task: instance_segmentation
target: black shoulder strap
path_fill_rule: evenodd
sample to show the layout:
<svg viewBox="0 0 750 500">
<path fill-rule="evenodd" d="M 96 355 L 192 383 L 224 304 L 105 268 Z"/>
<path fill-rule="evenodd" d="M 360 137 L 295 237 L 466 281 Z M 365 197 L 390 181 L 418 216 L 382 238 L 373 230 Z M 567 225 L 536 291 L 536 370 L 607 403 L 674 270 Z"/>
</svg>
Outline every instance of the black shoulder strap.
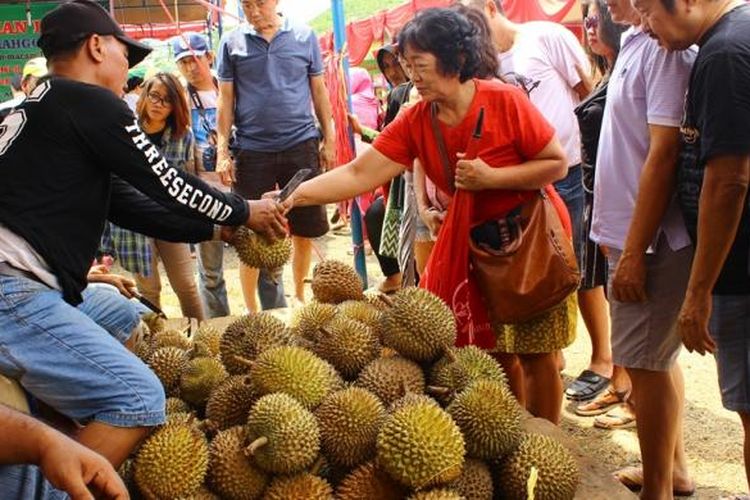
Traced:
<svg viewBox="0 0 750 500">
<path fill-rule="evenodd" d="M 437 113 L 437 105 L 433 102 L 430 109 L 432 130 L 437 144 L 445 177 L 450 189 L 451 193 L 455 192 L 455 179 L 452 167 L 451 168 L 443 135 L 438 122 Z"/>
</svg>

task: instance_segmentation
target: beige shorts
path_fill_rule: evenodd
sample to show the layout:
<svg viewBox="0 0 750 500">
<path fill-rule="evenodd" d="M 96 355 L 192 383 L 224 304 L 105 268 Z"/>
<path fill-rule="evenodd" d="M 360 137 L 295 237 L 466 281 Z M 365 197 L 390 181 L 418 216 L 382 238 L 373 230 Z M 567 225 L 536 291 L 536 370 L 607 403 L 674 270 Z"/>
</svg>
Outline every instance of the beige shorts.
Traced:
<svg viewBox="0 0 750 500">
<path fill-rule="evenodd" d="M 665 238 L 661 236 L 657 244 L 656 253 L 646 255 L 646 266 L 647 270 L 646 285 L 647 301 L 643 303 L 625 303 L 612 300 L 611 283 L 621 251 L 609 248 L 608 261 L 610 270 L 608 284 L 610 303 L 613 362 L 622 367 L 658 371 L 668 371 L 676 360 L 682 344 L 676 330 L 676 320 L 684 298 L 690 272 L 693 254 L 692 246 L 675 251 L 670 248 Z"/>
</svg>

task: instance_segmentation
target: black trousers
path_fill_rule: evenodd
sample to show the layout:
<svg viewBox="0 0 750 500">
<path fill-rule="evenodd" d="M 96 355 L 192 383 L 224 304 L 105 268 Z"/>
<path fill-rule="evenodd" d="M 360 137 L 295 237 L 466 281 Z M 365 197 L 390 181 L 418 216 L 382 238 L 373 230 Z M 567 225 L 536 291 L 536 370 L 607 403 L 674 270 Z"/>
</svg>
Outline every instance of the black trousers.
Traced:
<svg viewBox="0 0 750 500">
<path fill-rule="evenodd" d="M 379 252 L 382 228 L 385 215 L 385 204 L 383 196 L 379 196 L 370 206 L 365 213 L 364 218 L 368 236 L 371 246 L 378 260 L 383 275 L 387 277 L 394 275 L 400 272 L 398 260 L 394 258 L 382 256 Z"/>
</svg>

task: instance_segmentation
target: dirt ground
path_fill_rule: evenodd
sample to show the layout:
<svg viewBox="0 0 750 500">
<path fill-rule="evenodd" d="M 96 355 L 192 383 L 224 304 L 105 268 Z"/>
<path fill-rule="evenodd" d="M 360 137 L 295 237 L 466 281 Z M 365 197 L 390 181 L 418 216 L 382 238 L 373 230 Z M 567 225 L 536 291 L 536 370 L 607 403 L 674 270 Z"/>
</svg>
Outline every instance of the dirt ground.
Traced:
<svg viewBox="0 0 750 500">
<path fill-rule="evenodd" d="M 736 414 L 724 410 L 721 405 L 714 359 L 683 351 L 679 361 L 685 373 L 686 389 L 685 438 L 690 470 L 698 486 L 695 498 L 714 499 L 726 495 L 748 492 L 742 461 L 742 432 L 739 419 Z M 582 451 L 600 461 L 606 470 L 614 471 L 625 466 L 639 464 L 637 436 L 634 430 L 603 431 L 592 427 L 592 418 L 583 418 L 575 416 L 572 405 L 565 405 L 562 428 L 576 440 Z M 590 346 L 584 324 L 580 320 L 577 341 L 565 351 L 567 365 L 564 374 L 567 383 L 586 367 L 590 354 Z M 351 236 L 330 234 L 316 241 L 317 252 L 323 256 L 351 262 Z M 242 314 L 244 306 L 238 278 L 238 262 L 232 249 L 225 254 L 225 271 L 232 314 Z M 179 305 L 165 278 L 162 295 L 163 308 L 170 317 L 180 317 Z M 370 286 L 374 286 L 380 278 L 380 271 L 374 256 L 367 256 L 367 265 Z M 287 296 L 293 291 L 291 269 L 285 269 L 284 279 Z"/>
</svg>

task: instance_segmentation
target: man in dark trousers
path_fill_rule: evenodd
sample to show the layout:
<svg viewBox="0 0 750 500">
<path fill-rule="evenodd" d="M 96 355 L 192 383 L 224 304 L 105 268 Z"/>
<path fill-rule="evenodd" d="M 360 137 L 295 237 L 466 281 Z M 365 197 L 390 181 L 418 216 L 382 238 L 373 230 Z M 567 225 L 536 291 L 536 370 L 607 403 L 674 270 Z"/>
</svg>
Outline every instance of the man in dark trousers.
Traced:
<svg viewBox="0 0 750 500">
<path fill-rule="evenodd" d="M 117 468 L 153 427 L 164 423 L 164 391 L 153 373 L 113 337 L 76 309 L 107 218 L 119 225 L 152 236 L 175 241 L 200 242 L 222 234 L 219 226 L 246 226 L 270 236 L 284 236 L 285 219 L 272 200 L 248 201 L 234 194 L 223 193 L 168 164 L 143 133 L 121 96 L 129 68 L 146 57 L 150 49 L 128 38 L 105 10 L 91 0 L 74 0 L 59 6 L 42 20 L 39 45 L 47 59 L 51 77 L 42 80 L 26 100 L 5 118 L 0 128 L 0 374 L 17 379 L 29 393 L 67 417 L 84 425 L 76 436 L 79 442 L 103 455 Z M 135 201 L 146 200 L 154 217 L 134 215 Z M 125 186 L 113 186 L 113 175 Z M 175 217 L 184 220 L 184 224 L 173 224 Z"/>
</svg>

